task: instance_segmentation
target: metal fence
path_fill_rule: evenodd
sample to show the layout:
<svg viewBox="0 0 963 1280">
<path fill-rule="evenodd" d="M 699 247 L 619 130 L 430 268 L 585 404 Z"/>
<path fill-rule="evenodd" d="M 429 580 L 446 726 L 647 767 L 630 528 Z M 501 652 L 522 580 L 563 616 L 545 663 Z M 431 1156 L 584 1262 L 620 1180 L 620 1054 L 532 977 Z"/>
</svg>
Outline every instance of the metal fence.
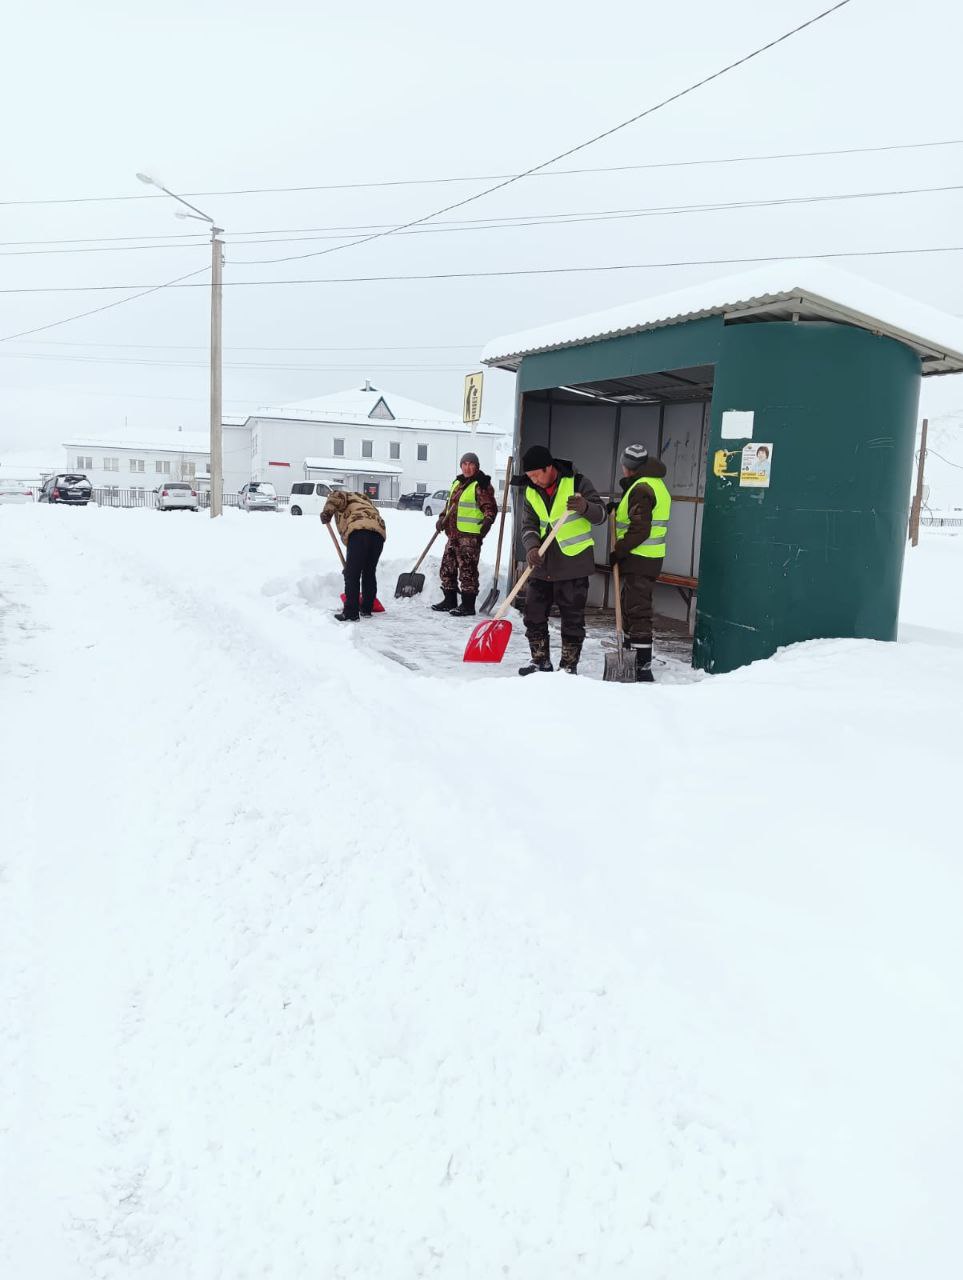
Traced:
<svg viewBox="0 0 963 1280">
<path fill-rule="evenodd" d="M 923 514 L 920 519 L 921 525 L 928 527 L 963 527 L 963 516 L 957 517 L 936 516 Z"/>
<path fill-rule="evenodd" d="M 157 504 L 157 496 L 155 490 L 131 489 L 94 488 L 92 492 L 94 500 L 98 506 L 121 508 L 155 508 Z M 205 488 L 197 489 L 199 508 L 210 509 L 210 491 Z M 222 507 L 237 507 L 239 503 L 238 493 L 222 493 Z M 279 507 L 287 507 L 289 498 L 278 496 Z"/>
</svg>

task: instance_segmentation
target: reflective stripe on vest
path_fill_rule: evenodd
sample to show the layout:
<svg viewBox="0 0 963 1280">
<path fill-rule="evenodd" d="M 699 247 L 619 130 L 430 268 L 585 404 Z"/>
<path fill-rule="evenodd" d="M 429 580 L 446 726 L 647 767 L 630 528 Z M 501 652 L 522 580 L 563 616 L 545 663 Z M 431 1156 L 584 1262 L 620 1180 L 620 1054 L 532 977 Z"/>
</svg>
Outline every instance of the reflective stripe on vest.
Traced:
<svg viewBox="0 0 963 1280">
<path fill-rule="evenodd" d="M 616 510 L 616 533 L 618 538 L 622 538 L 630 529 L 629 512 L 629 498 L 634 489 L 640 484 L 649 485 L 656 501 L 652 514 L 650 535 L 644 542 L 633 548 L 630 554 L 650 558 L 664 558 L 666 550 L 666 537 L 671 508 L 671 495 L 662 478 L 642 477 L 631 485 L 626 491 Z"/>
<path fill-rule="evenodd" d="M 540 538 L 543 542 L 552 525 L 565 515 L 569 498 L 575 495 L 575 482 L 572 476 L 560 477 L 550 513 L 546 508 L 542 495 L 530 485 L 526 489 L 526 500 L 538 516 L 540 527 Z M 565 555 L 574 556 L 595 545 L 591 524 L 587 518 L 574 515 L 566 521 L 555 541 Z"/>
<path fill-rule="evenodd" d="M 484 515 L 477 502 L 477 481 L 473 481 L 462 489 L 459 495 L 457 506 L 456 528 L 458 532 L 472 534 L 481 534 Z M 460 482 L 455 481 L 450 489 L 449 504 Z"/>
</svg>

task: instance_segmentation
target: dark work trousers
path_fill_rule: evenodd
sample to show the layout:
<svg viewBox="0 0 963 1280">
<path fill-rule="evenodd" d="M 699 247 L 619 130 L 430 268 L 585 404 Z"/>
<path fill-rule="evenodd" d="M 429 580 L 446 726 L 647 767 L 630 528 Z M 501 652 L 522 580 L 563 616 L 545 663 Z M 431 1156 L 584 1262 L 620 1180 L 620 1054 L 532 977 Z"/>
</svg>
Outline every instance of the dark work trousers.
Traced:
<svg viewBox="0 0 963 1280">
<path fill-rule="evenodd" d="M 585 636 L 585 625 L 584 612 L 588 594 L 589 580 L 586 576 L 560 581 L 548 581 L 533 577 L 527 583 L 524 613 L 523 615 L 528 639 L 548 638 L 548 618 L 550 609 L 553 604 L 558 607 L 561 621 L 561 639 L 581 644 Z"/>
<path fill-rule="evenodd" d="M 621 599 L 625 639 L 635 647 L 644 646 L 651 648 L 653 632 L 653 587 L 661 567 L 661 561 L 652 561 L 636 569 L 634 565 L 627 570 L 624 562 L 619 564 L 621 583 Z"/>
<path fill-rule="evenodd" d="M 359 617 L 359 590 L 360 594 L 360 608 L 367 612 L 371 611 L 377 592 L 376 567 L 384 546 L 384 538 L 374 530 L 362 529 L 349 534 L 347 544 L 346 561 L 344 570 L 345 594 L 344 611 L 349 618 Z"/>
</svg>

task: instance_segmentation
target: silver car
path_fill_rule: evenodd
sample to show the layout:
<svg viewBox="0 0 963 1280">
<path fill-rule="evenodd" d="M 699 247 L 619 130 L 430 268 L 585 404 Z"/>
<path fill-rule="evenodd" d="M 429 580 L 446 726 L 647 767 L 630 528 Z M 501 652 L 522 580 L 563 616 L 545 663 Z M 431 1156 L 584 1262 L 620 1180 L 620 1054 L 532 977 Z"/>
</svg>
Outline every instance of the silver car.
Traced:
<svg viewBox="0 0 963 1280">
<path fill-rule="evenodd" d="M 241 509 L 248 511 L 270 511 L 277 512 L 279 507 L 277 494 L 274 485 L 268 482 L 259 482 L 253 481 L 243 485 L 238 494 L 238 504 Z"/>
<path fill-rule="evenodd" d="M 6 479 L 0 479 L 0 505 L 33 503 L 35 499 L 34 486 L 25 482 Z"/>
<path fill-rule="evenodd" d="M 167 482 L 155 490 L 157 509 L 161 511 L 180 510 L 186 510 L 197 511 L 199 504 L 197 492 L 188 482 Z"/>
</svg>

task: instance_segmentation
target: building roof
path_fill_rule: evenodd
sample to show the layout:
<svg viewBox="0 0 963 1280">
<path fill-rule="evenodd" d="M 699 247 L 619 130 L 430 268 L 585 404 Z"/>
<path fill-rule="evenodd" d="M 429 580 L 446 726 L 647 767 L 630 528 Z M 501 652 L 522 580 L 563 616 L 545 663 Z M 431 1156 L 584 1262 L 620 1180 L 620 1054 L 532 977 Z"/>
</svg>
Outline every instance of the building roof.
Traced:
<svg viewBox="0 0 963 1280">
<path fill-rule="evenodd" d="M 905 343 L 920 354 L 923 374 L 963 372 L 963 320 L 820 261 L 788 260 L 669 293 L 495 339 L 486 346 L 482 358 L 484 364 L 514 371 L 526 355 L 572 347 L 712 316 L 721 316 L 726 320 L 789 320 L 798 315 L 803 320 L 837 321 L 860 327 Z"/>
<path fill-rule="evenodd" d="M 331 471 L 356 475 L 380 474 L 385 475 L 401 475 L 403 468 L 398 465 L 368 459 L 350 459 L 342 457 L 312 457 L 304 459 L 304 469 L 309 470 Z"/>
<path fill-rule="evenodd" d="M 94 448 L 98 449 L 137 450 L 152 452 L 187 453 L 208 455 L 210 447 L 210 437 L 207 431 L 200 432 L 184 431 L 164 435 L 160 433 L 140 435 L 132 434 L 93 436 L 67 436 L 63 443 L 63 448 Z"/>
<path fill-rule="evenodd" d="M 385 424 L 407 429 L 426 429 L 467 433 L 471 430 L 458 415 L 372 386 L 367 381 L 365 387 L 291 403 L 277 407 L 265 407 L 250 416 L 350 425 Z M 475 427 L 481 434 L 501 434 L 502 429 L 489 422 L 479 422 Z"/>
</svg>

